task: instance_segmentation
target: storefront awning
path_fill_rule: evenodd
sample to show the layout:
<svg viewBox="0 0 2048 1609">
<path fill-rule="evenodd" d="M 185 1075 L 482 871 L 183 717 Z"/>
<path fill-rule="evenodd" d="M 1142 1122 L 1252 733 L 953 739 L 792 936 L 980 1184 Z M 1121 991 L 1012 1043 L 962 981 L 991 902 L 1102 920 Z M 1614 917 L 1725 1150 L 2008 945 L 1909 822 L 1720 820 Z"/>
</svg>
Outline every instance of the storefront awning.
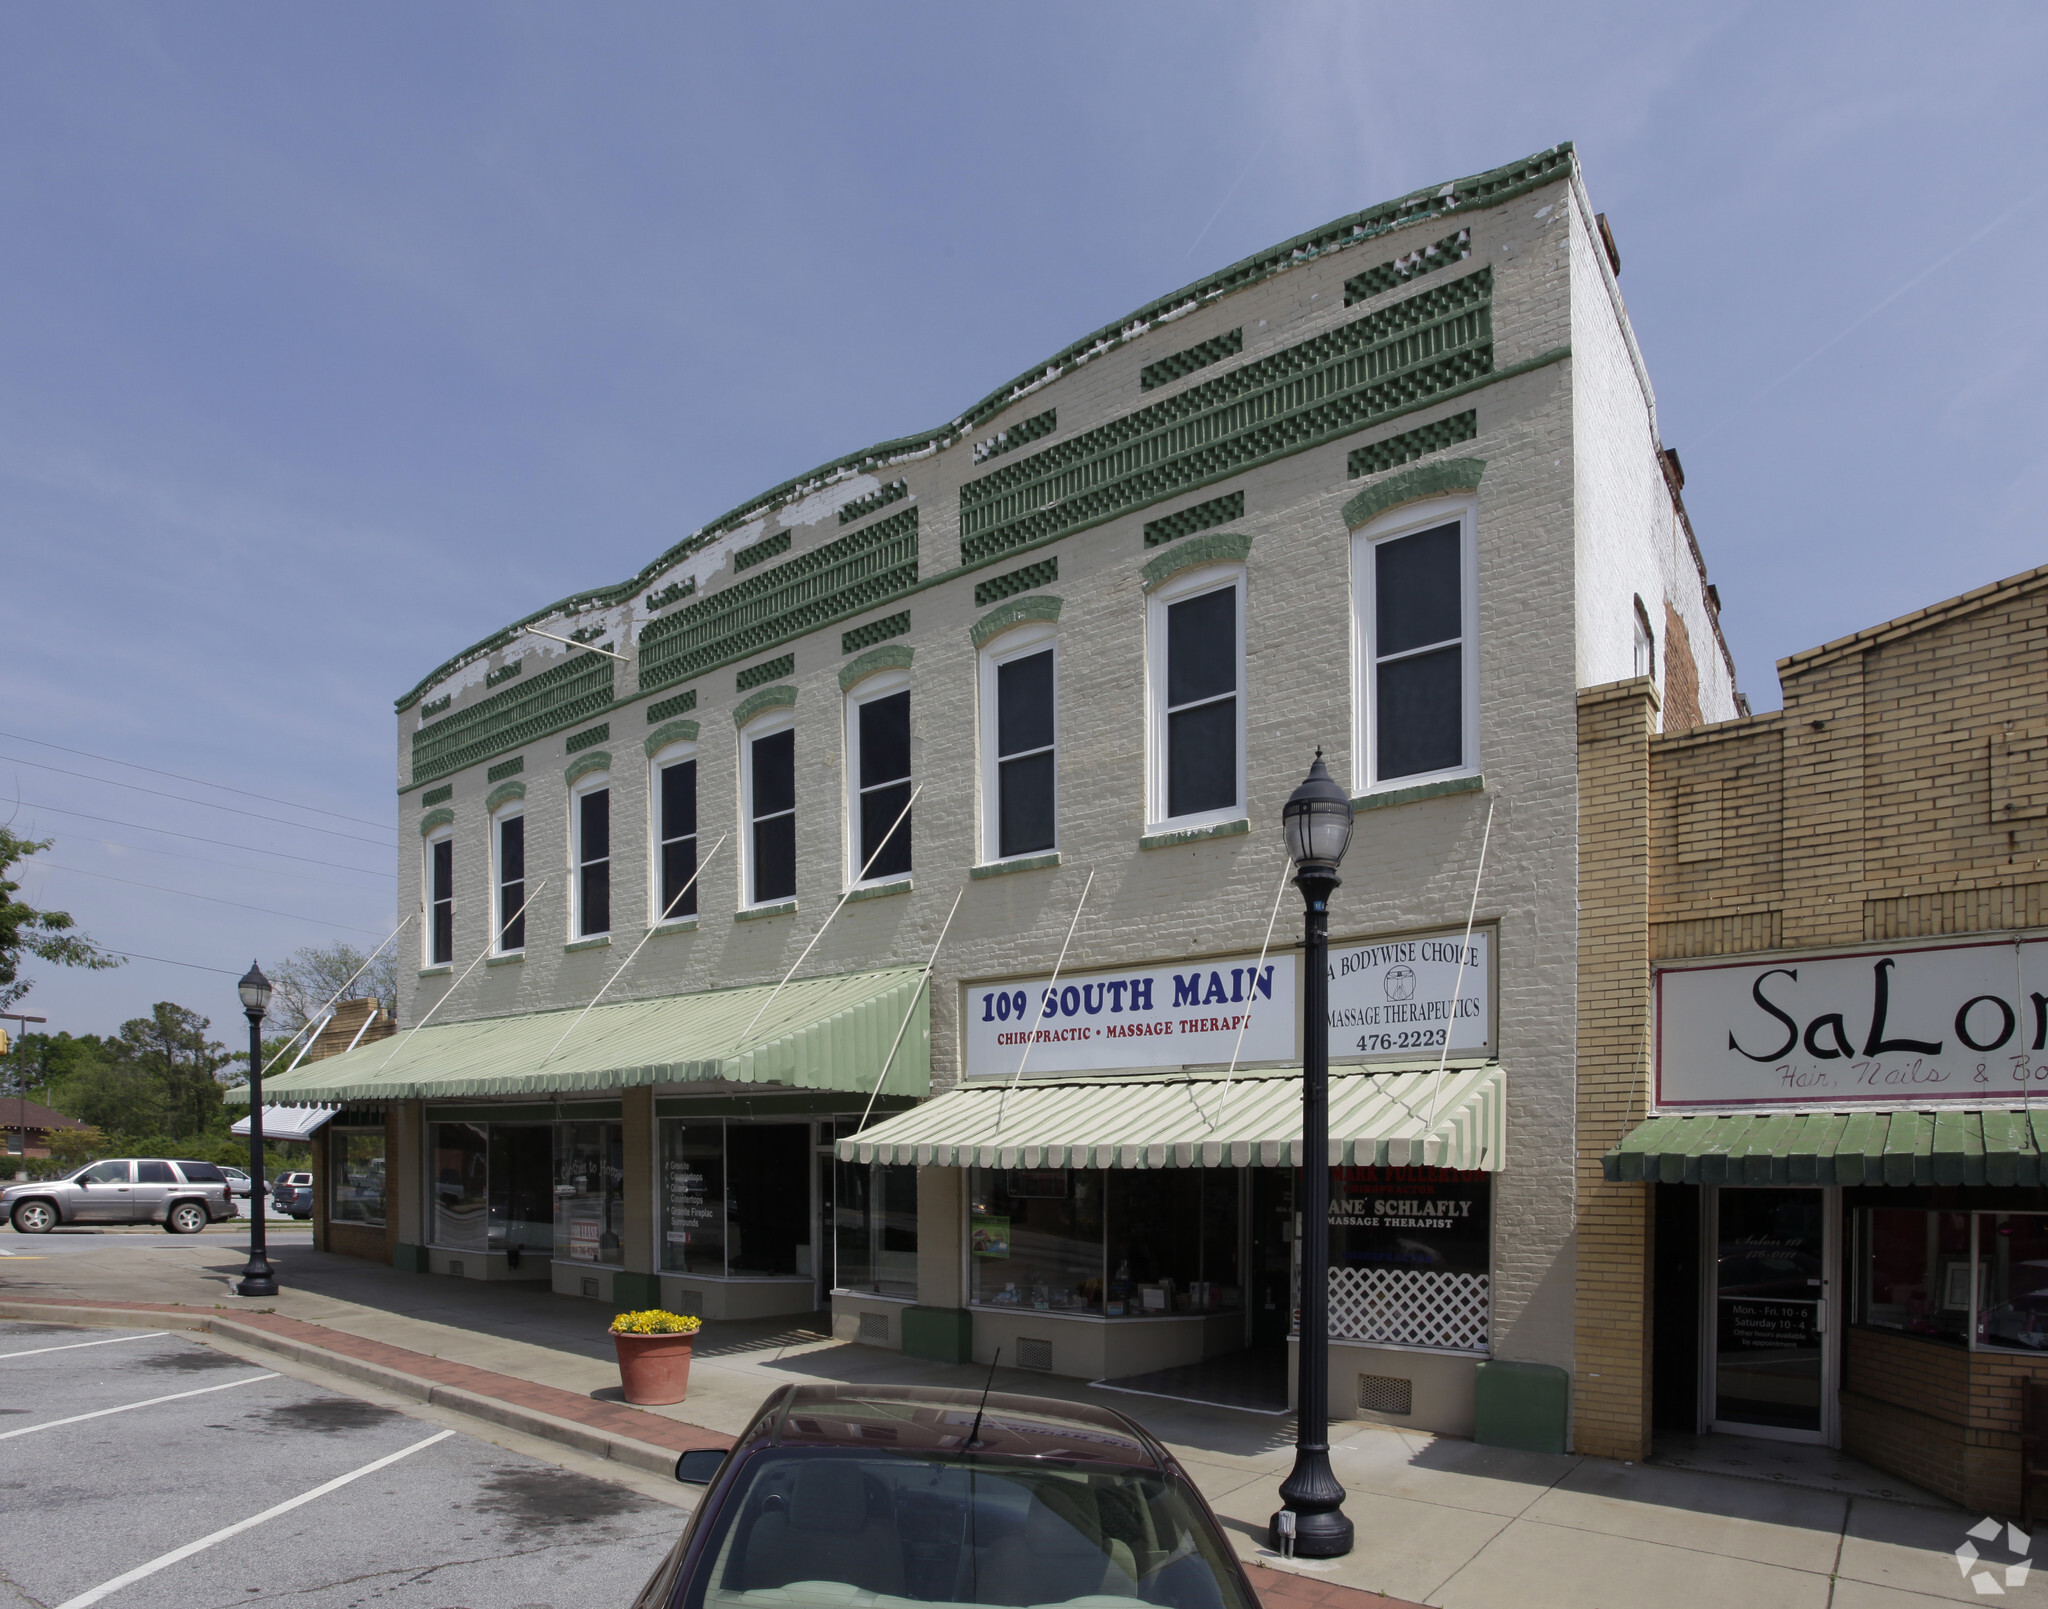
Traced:
<svg viewBox="0 0 2048 1609">
<path fill-rule="evenodd" d="M 597 1005 L 577 1024 L 578 1008 L 428 1025 L 264 1081 L 265 1099 L 284 1105 L 612 1090 L 642 1085 L 719 1081 L 871 1093 L 907 1013 L 914 1013 L 881 1090 L 884 1095 L 921 1096 L 929 1090 L 929 999 L 919 968 L 899 968 L 793 981 L 777 994 L 750 1034 L 749 1027 L 775 987 L 765 985 Z M 227 1096 L 246 1103 L 246 1087 Z"/>
<path fill-rule="evenodd" d="M 1609 1181 L 1701 1184 L 1914 1185 L 2048 1185 L 2048 1106 L 2032 1109 L 1964 1109 L 1654 1116 L 1641 1124 L 1602 1159 Z"/>
<path fill-rule="evenodd" d="M 1293 1166 L 1300 1160 L 1301 1084 L 1299 1069 L 1221 1076 L 1170 1076 L 960 1087 L 837 1143 L 841 1160 L 949 1167 L 1086 1167 Z M 1504 1153 L 1504 1074 L 1498 1065 L 1447 1069 L 1429 1122 L 1436 1070 L 1334 1071 L 1330 1080 L 1329 1163 L 1369 1166 L 1433 1165 L 1464 1170 L 1500 1171 Z"/>
<path fill-rule="evenodd" d="M 268 1141 L 304 1141 L 336 1115 L 333 1107 L 272 1106 L 266 1102 L 263 1113 L 264 1138 Z M 246 1137 L 250 1132 L 251 1120 L 247 1115 L 230 1126 L 231 1135 Z"/>
</svg>

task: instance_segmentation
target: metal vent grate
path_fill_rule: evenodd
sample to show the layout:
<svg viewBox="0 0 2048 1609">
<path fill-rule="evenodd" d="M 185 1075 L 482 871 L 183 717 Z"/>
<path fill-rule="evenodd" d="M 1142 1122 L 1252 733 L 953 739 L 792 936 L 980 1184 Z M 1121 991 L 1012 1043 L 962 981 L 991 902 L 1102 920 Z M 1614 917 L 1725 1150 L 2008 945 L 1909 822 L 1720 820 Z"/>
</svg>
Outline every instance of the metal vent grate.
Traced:
<svg viewBox="0 0 2048 1609">
<path fill-rule="evenodd" d="M 600 1280 L 594 1276 L 582 1276 L 580 1281 L 581 1295 L 586 1298 L 595 1299 L 600 1298 Z"/>
<path fill-rule="evenodd" d="M 889 1314 L 882 1312 L 861 1312 L 859 1318 L 858 1339 L 863 1342 L 877 1342 L 886 1344 L 890 1338 Z"/>
<path fill-rule="evenodd" d="M 1017 1367 L 1050 1372 L 1053 1366 L 1051 1343 L 1049 1339 L 1032 1337 L 1018 1337 L 1016 1344 Z"/>
<path fill-rule="evenodd" d="M 451 1276 L 460 1277 L 464 1276 L 465 1264 L 460 1260 L 451 1260 L 448 1264 L 448 1271 Z"/>
<path fill-rule="evenodd" d="M 1360 1410 L 1398 1416 L 1412 1415 L 1412 1379 L 1362 1374 L 1358 1378 L 1358 1405 Z"/>
</svg>

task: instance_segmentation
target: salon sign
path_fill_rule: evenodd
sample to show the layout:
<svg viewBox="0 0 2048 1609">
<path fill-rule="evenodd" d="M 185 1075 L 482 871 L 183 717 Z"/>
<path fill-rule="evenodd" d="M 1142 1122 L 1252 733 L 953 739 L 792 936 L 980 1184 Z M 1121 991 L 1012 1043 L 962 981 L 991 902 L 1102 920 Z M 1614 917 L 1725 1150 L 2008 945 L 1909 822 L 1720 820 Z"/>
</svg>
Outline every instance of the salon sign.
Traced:
<svg viewBox="0 0 2048 1609">
<path fill-rule="evenodd" d="M 1922 1106 L 1952 1101 L 1981 1104 L 2048 1098 L 2048 938 L 1895 947 L 1762 961 L 1659 968 L 1656 977 L 1656 1104 L 1661 1108 L 1748 1106 Z"/>
</svg>

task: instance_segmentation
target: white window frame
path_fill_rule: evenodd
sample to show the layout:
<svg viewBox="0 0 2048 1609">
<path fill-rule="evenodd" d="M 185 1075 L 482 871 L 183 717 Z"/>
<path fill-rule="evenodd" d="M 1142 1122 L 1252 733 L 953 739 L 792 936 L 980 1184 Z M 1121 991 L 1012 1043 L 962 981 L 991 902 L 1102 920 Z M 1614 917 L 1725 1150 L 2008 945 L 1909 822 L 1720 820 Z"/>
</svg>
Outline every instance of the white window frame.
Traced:
<svg viewBox="0 0 2048 1609">
<path fill-rule="evenodd" d="M 1657 656 L 1655 631 L 1650 622 L 1648 610 L 1639 594 L 1632 599 L 1632 666 L 1634 676 L 1657 680 Z"/>
<path fill-rule="evenodd" d="M 590 772 L 577 778 L 570 791 L 566 829 L 570 891 L 566 904 L 569 915 L 568 942 L 573 944 L 610 936 L 617 926 L 618 810 L 616 796 L 611 802 L 607 871 L 611 908 L 609 925 L 603 931 L 587 933 L 582 931 L 582 892 L 581 800 L 589 794 L 613 789 L 612 775 L 608 770 Z"/>
<path fill-rule="evenodd" d="M 525 946 L 506 948 L 501 945 L 507 914 L 503 907 L 503 881 L 501 865 L 503 823 L 515 817 L 525 817 L 527 813 L 524 799 L 514 799 L 500 806 L 489 818 L 489 869 L 490 875 L 489 906 L 491 914 L 490 953 L 501 956 L 524 955 Z M 530 900 L 534 879 L 532 873 L 533 846 L 530 821 L 525 849 L 524 898 L 527 903 L 524 914 L 530 934 L 532 911 Z"/>
<path fill-rule="evenodd" d="M 795 708 L 786 706 L 765 711 L 738 731 L 738 772 L 741 784 L 737 792 L 739 809 L 740 873 L 738 909 L 747 910 L 776 907 L 795 897 L 794 893 L 763 902 L 752 898 L 754 869 L 753 816 L 752 804 L 753 786 L 752 748 L 755 741 L 796 727 Z"/>
<path fill-rule="evenodd" d="M 1058 628 L 1051 622 L 1026 622 L 998 635 L 979 650 L 979 711 L 980 864 L 1000 864 L 1000 774 L 998 692 L 998 671 L 1002 665 L 1049 650 L 1053 653 L 1055 791 L 1054 796 L 1054 843 L 1049 848 L 1007 858 L 1014 859 L 1059 852 L 1060 824 L 1058 768 L 1061 749 L 1061 665 Z"/>
<path fill-rule="evenodd" d="M 669 743 L 658 750 L 648 760 L 648 909 L 652 925 L 659 927 L 694 923 L 699 919 L 697 914 L 666 917 L 663 896 L 663 848 L 661 804 L 662 774 L 669 766 L 685 762 L 698 762 L 698 827 L 696 838 L 701 848 L 703 820 L 702 769 L 698 743 L 686 740 Z M 695 888 L 700 914 L 703 907 L 701 876 Z"/>
<path fill-rule="evenodd" d="M 862 705 L 911 690 L 911 675 L 906 669 L 881 669 L 861 679 L 844 695 L 843 746 L 843 769 L 845 780 L 845 847 L 844 886 L 848 888 L 883 886 L 901 881 L 912 873 L 897 872 L 860 878 L 865 858 L 861 841 L 859 715 Z M 915 790 L 916 758 L 913 742 L 911 785 Z M 915 849 L 913 840 L 912 864 L 915 868 Z"/>
<path fill-rule="evenodd" d="M 1147 598 L 1146 668 L 1147 732 L 1147 833 L 1183 830 L 1246 819 L 1247 776 L 1246 738 L 1248 693 L 1245 645 L 1247 624 L 1248 582 L 1246 567 L 1238 562 L 1193 568 L 1155 589 Z M 1168 816 L 1167 691 L 1167 616 L 1170 606 L 1225 587 L 1235 588 L 1236 664 L 1236 801 L 1226 807 L 1174 817 Z"/>
<path fill-rule="evenodd" d="M 421 957 L 422 969 L 452 965 L 454 947 L 455 877 L 453 845 L 454 829 L 452 824 L 445 824 L 433 830 L 422 839 L 422 903 L 424 914 Z M 451 937 L 449 958 L 437 961 L 433 954 L 434 932 L 434 876 L 433 867 L 435 847 L 443 843 L 449 844 L 451 863 L 450 889 Z"/>
<path fill-rule="evenodd" d="M 1354 793 L 1361 796 L 1480 773 L 1478 601 L 1476 551 L 1476 499 L 1466 496 L 1406 504 L 1352 533 L 1353 618 Z M 1375 614 L 1375 547 L 1454 521 L 1460 525 L 1462 759 L 1454 766 L 1381 780 L 1376 771 L 1376 688 L 1373 625 Z"/>
</svg>

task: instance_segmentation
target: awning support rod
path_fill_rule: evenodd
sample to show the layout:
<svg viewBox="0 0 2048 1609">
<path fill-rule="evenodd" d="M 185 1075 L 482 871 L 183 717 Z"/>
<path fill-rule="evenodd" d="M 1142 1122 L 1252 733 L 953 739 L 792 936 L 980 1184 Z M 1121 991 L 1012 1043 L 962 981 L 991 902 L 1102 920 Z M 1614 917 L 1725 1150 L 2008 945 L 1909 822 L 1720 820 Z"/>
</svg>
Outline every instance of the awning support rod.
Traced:
<svg viewBox="0 0 2048 1609">
<path fill-rule="evenodd" d="M 965 883 L 958 892 L 926 965 L 922 972 L 897 1035 L 882 1066 L 861 1118 L 861 1127 L 865 1128 L 893 1060 L 915 1012 L 919 1000 L 934 968 L 937 957 L 965 891 Z"/>
<path fill-rule="evenodd" d="M 476 965 L 490 953 L 491 945 L 488 937 L 486 943 L 461 975 L 447 991 L 396 1044 L 372 1076 L 380 1075 L 398 1053 L 427 1022 L 445 1001 L 454 995 Z M 522 916 L 535 896 L 546 886 L 548 879 L 542 878 L 527 894 L 511 917 L 505 919 L 500 929 Z"/>
<path fill-rule="evenodd" d="M 998 1106 L 995 1137 L 999 1137 L 1004 1115 L 1003 1107 L 1009 1093 L 1021 1079 L 1038 1031 L 1057 986 L 1057 982 L 1091 887 L 1094 873 L 1092 868 L 1086 880 L 1067 934 L 1056 961 L 1048 988 L 1042 993 L 1037 1017 L 1033 1020 L 1018 1067 Z"/>
<path fill-rule="evenodd" d="M 1490 800 L 1475 877 L 1453 996 L 1451 1016 L 1446 1026 L 1444 1043 L 1433 1087 L 1428 1122 L 1422 1139 L 1427 1147 L 1428 1129 L 1434 1126 L 1450 1041 L 1455 1028 L 1457 1007 L 1461 992 L 1464 973 L 1469 965 L 1471 932 L 1474 922 L 1490 837 L 1495 802 Z"/>
<path fill-rule="evenodd" d="M 327 1016 L 340 1000 L 344 992 L 369 968 L 386 947 L 392 943 L 396 938 L 413 919 L 410 914 L 398 924 L 387 938 L 364 961 L 357 969 L 340 987 L 336 992 L 312 1017 L 319 1019 L 319 1024 L 309 1036 L 290 1066 L 286 1070 L 287 1074 L 296 1068 L 325 1024 Z M 264 1067 L 263 1071 L 266 1076 L 291 1047 L 293 1041 L 289 1040 Z"/>
<path fill-rule="evenodd" d="M 1243 1014 L 1231 1061 L 1216 1108 L 1216 1117 L 1208 1118 L 1208 1127 L 1213 1130 L 1228 1096 L 1230 1086 L 1241 1052 L 1242 1042 L 1256 998 L 1256 988 L 1247 1002 L 1247 1011 Z M 1283 855 L 1281 875 L 1255 973 L 1263 968 L 1280 907 L 1293 866 L 1291 859 Z M 1200 1103 L 1197 1099 L 1196 1106 L 1200 1112 Z"/>
</svg>

